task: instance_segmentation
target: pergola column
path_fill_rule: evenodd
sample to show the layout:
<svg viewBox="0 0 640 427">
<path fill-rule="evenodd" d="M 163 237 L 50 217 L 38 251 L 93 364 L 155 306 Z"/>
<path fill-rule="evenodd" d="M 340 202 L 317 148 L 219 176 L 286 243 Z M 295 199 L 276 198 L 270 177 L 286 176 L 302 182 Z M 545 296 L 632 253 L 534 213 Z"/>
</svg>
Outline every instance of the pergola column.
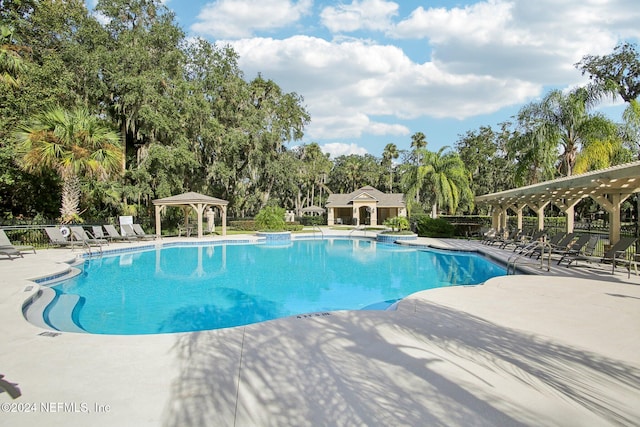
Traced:
<svg viewBox="0 0 640 427">
<path fill-rule="evenodd" d="M 631 194 L 622 194 L 617 193 L 611 194 L 592 195 L 591 197 L 604 209 L 610 214 L 609 239 L 612 245 L 616 243 L 620 240 L 620 236 L 621 220 L 620 216 L 621 210 L 621 205 L 625 200 L 631 196 Z"/>
<path fill-rule="evenodd" d="M 503 208 L 502 210 L 501 217 L 501 228 L 503 231 L 503 233 L 506 237 L 506 234 L 508 214 L 507 208 Z"/>
<path fill-rule="evenodd" d="M 499 230 L 500 229 L 501 217 L 500 217 L 502 209 L 499 205 L 492 205 L 494 209 L 493 208 L 492 217 L 492 226 L 495 230 Z"/>
<path fill-rule="evenodd" d="M 538 218 L 538 230 L 544 230 L 544 210 L 546 206 L 551 202 L 547 201 L 545 202 L 537 203 L 533 202 L 529 202 L 527 203 L 535 212 Z"/>
<path fill-rule="evenodd" d="M 566 225 L 565 230 L 568 234 L 574 231 L 575 205 L 583 198 L 570 198 L 564 199 L 564 202 L 559 202 L 553 203 L 557 206 L 565 213 L 566 217 Z"/>
<path fill-rule="evenodd" d="M 518 230 L 522 231 L 523 227 L 523 210 L 526 205 L 522 205 L 520 206 L 516 204 L 514 204 L 509 206 L 515 213 L 516 211 L 517 219 L 517 230 Z"/>
</svg>

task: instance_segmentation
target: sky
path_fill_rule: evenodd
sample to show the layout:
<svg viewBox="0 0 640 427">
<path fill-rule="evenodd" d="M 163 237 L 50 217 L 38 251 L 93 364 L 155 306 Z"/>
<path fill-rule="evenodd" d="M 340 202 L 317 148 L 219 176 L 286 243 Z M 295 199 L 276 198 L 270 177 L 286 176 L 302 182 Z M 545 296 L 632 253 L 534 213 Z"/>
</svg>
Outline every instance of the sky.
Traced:
<svg viewBox="0 0 640 427">
<path fill-rule="evenodd" d="M 176 13 L 176 23 L 191 37 L 198 36 L 221 45 L 231 45 L 239 55 L 239 65 L 248 80 L 260 75 L 275 82 L 285 91 L 300 94 L 311 117 L 303 140 L 289 145 L 316 142 L 333 157 L 344 154 L 370 154 L 380 157 L 386 144 L 393 143 L 401 150 L 410 150 L 411 135 L 419 131 L 426 135 L 428 149 L 435 151 L 444 146 L 453 147 L 460 136 L 486 125 L 494 127 L 510 118 L 527 103 L 541 99 L 551 89 L 568 89 L 586 83 L 587 78 L 573 65 L 589 54 L 606 55 L 621 41 L 640 41 L 640 0 L 497 0 L 475 1 L 295 0 L 165 0 L 165 5 Z M 622 101 L 601 108 L 604 113 L 620 122 Z"/>
</svg>

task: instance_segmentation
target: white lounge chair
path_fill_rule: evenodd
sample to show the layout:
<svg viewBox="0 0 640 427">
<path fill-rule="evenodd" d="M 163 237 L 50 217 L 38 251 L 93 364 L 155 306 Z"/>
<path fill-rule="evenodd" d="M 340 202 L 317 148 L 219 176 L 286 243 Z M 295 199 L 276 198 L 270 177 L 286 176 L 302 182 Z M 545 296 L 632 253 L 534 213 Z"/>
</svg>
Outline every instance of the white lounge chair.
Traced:
<svg viewBox="0 0 640 427">
<path fill-rule="evenodd" d="M 139 224 L 122 224 L 121 229 L 123 230 L 123 234 L 127 236 L 136 236 L 141 239 L 146 240 L 150 239 L 154 239 L 157 237 L 154 235 L 145 233 Z"/>
<path fill-rule="evenodd" d="M 130 241 L 138 240 L 138 236 L 121 235 L 113 225 L 107 224 L 108 225 L 104 225 L 104 228 L 107 233 L 106 237 L 107 239 L 132 242 Z"/>
<path fill-rule="evenodd" d="M 100 246 L 103 244 L 108 244 L 108 241 L 105 239 L 98 239 L 91 235 L 85 230 L 80 226 L 71 226 L 70 229 L 75 239 L 84 243 L 91 246 Z"/>
<path fill-rule="evenodd" d="M 75 246 L 82 246 L 82 242 L 68 239 L 62 233 L 59 228 L 55 227 L 45 227 L 45 232 L 49 238 L 51 245 L 56 246 L 71 246 L 72 248 Z"/>
<path fill-rule="evenodd" d="M 0 229 L 0 248 L 10 248 L 6 250 L 8 251 L 12 248 L 18 251 L 18 252 L 22 258 L 21 252 L 27 251 L 31 251 L 35 254 L 36 252 L 34 247 L 29 245 L 15 245 L 11 243 L 11 242 L 5 233 L 4 230 Z"/>
</svg>

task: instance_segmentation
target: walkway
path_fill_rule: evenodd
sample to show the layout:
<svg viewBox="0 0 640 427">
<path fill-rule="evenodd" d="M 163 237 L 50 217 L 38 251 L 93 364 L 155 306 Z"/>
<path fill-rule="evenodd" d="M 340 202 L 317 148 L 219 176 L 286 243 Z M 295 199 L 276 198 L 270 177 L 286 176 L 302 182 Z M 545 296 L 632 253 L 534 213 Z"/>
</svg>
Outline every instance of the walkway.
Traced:
<svg viewBox="0 0 640 427">
<path fill-rule="evenodd" d="M 243 327 L 203 332 L 146 336 L 106 336 L 67 333 L 50 334 L 24 321 L 19 307 L 34 290 L 27 278 L 62 270 L 60 263 L 73 254 L 68 250 L 48 250 L 13 261 L 0 259 L 0 374 L 23 393 L 16 401 L 0 392 L 0 425 L 23 426 L 253 426 L 438 425 L 457 426 L 534 425 L 637 425 L 640 414 L 640 287 L 634 275 L 628 282 L 625 275 L 613 276 L 614 281 L 597 281 L 561 276 L 511 276 L 494 279 L 481 286 L 443 288 L 417 293 L 400 303 L 397 311 L 345 311 L 293 317 Z M 424 239 L 421 243 L 472 247 L 473 242 Z"/>
</svg>

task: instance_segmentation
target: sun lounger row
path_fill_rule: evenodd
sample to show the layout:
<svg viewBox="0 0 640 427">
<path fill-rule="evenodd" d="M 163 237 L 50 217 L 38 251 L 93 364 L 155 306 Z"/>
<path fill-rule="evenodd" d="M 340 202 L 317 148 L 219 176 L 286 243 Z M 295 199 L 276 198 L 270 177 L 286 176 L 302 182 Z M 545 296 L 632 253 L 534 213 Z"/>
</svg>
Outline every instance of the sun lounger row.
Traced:
<svg viewBox="0 0 640 427">
<path fill-rule="evenodd" d="M 578 265 L 581 260 L 587 263 L 611 265 L 612 273 L 615 273 L 615 269 L 620 266 L 626 267 L 630 276 L 632 267 L 637 275 L 637 267 L 638 261 L 630 257 L 626 251 L 635 244 L 638 239 L 634 237 L 623 237 L 614 245 L 600 256 L 595 254 L 599 238 L 588 234 L 579 235 L 574 233 L 557 233 L 547 239 L 546 233 L 543 229 L 530 236 L 525 236 L 521 231 L 513 231 L 504 238 L 505 232 L 496 232 L 494 228 L 485 233 L 482 243 L 488 245 L 499 243 L 499 248 L 506 249 L 513 247 L 513 251 L 530 257 L 558 257 L 557 266 L 566 263 L 567 267 Z"/>
<path fill-rule="evenodd" d="M 63 234 L 60 228 L 56 227 L 46 227 L 45 231 L 49 239 L 51 245 L 63 247 L 68 246 L 98 246 L 105 245 L 112 241 L 125 241 L 129 242 L 133 241 L 155 239 L 155 235 L 146 233 L 139 224 L 132 225 L 121 225 L 122 233 L 121 235 L 113 225 L 96 226 L 92 226 L 92 233 L 79 226 L 71 226 L 67 228 L 70 232 L 68 237 Z"/>
</svg>

